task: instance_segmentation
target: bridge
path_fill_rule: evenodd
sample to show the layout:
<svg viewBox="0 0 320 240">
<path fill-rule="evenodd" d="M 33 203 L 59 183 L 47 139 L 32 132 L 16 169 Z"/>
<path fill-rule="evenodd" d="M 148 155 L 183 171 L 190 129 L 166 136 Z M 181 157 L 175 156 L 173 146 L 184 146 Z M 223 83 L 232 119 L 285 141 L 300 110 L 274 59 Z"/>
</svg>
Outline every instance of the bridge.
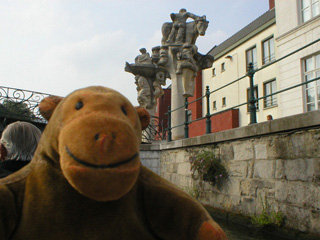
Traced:
<svg viewBox="0 0 320 240">
<path fill-rule="evenodd" d="M 5 126 L 15 121 L 24 121 L 31 122 L 42 130 L 43 130 L 47 122 L 40 114 L 38 106 L 41 101 L 50 94 L 33 91 L 8 87 L 0 86 L 0 131 L 2 132 Z"/>
</svg>

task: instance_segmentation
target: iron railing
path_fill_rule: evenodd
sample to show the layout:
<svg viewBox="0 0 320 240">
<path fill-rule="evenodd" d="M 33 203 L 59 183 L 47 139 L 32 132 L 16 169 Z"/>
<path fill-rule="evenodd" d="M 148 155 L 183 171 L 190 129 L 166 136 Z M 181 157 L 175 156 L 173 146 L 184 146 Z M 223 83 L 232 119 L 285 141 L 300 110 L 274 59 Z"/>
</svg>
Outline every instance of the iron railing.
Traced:
<svg viewBox="0 0 320 240">
<path fill-rule="evenodd" d="M 42 99 L 50 95 L 49 94 L 21 89 L 5 87 L 1 86 L 0 89 L 0 117 L 5 118 L 10 118 L 27 121 L 43 123 L 47 122 L 40 114 L 38 106 Z"/>
<path fill-rule="evenodd" d="M 249 106 L 250 118 L 250 124 L 254 124 L 257 123 L 256 112 L 256 103 L 260 100 L 268 101 L 266 99 L 281 93 L 307 84 L 319 80 L 320 77 L 303 82 L 262 97 L 255 98 L 254 93 L 254 77 L 255 73 L 272 65 L 308 47 L 320 41 L 320 38 L 280 58 L 262 66 L 261 68 L 255 68 L 252 63 L 249 63 L 247 74 L 231 82 L 212 91 L 209 90 L 209 86 L 206 87 L 205 95 L 190 102 L 189 103 L 186 97 L 184 105 L 172 110 L 169 105 L 167 114 L 168 118 L 167 127 L 165 127 L 164 120 L 157 117 L 151 116 L 151 122 L 147 129 L 143 131 L 142 141 L 145 143 L 150 143 L 154 141 L 167 139 L 167 141 L 172 141 L 172 128 L 184 127 L 184 137 L 189 138 L 189 125 L 194 122 L 206 119 L 206 134 L 211 133 L 211 117 L 218 114 L 247 105 Z M 38 106 L 42 99 L 50 95 L 49 94 L 38 92 L 14 88 L 4 87 L 0 87 L 0 117 L 7 118 L 11 118 L 35 122 L 44 123 L 48 122 L 40 115 Z M 210 95 L 248 77 L 250 85 L 249 92 L 249 99 L 248 101 L 212 114 L 210 112 Z M 206 97 L 206 112 L 205 116 L 194 120 L 189 120 L 188 106 L 198 101 L 202 101 Z M 180 109 L 185 108 L 185 123 L 175 126 L 171 126 L 171 113 Z"/>
<path fill-rule="evenodd" d="M 39 103 L 46 97 L 51 95 L 39 92 L 20 89 L 1 86 L 0 89 L 0 118 L 10 118 L 18 120 L 34 122 L 41 123 L 47 123 L 46 119 L 42 117 L 39 111 Z M 164 120 L 154 116 L 151 116 L 150 124 L 147 129 L 143 131 L 142 135 L 142 139 L 144 143 L 150 143 L 153 141 L 166 140 L 166 132 L 164 122 Z"/>
<path fill-rule="evenodd" d="M 151 116 L 150 123 L 146 129 L 142 131 L 142 142 L 145 143 L 152 143 L 153 141 L 157 141 L 166 140 L 166 129 L 164 125 L 164 119 L 155 116 Z"/>
<path fill-rule="evenodd" d="M 167 112 L 168 118 L 168 127 L 166 128 L 167 134 L 167 141 L 172 141 L 172 129 L 175 128 L 184 126 L 184 137 L 187 138 L 189 137 L 189 125 L 194 122 L 206 119 L 206 134 L 211 133 L 211 117 L 218 114 L 234 109 L 236 109 L 242 106 L 247 105 L 249 106 L 250 118 L 250 123 L 248 124 L 253 124 L 257 123 L 257 119 L 256 114 L 257 108 L 256 103 L 260 100 L 264 99 L 265 102 L 267 98 L 272 97 L 280 93 L 290 90 L 294 88 L 300 87 L 312 82 L 316 81 L 320 79 L 320 77 L 309 80 L 295 85 L 258 98 L 255 98 L 254 93 L 254 77 L 255 73 L 272 65 L 302 50 L 320 41 L 320 38 L 286 55 L 278 59 L 268 63 L 264 65 L 260 68 L 257 68 L 251 63 L 248 64 L 248 70 L 247 74 L 233 81 L 210 92 L 209 87 L 210 86 L 206 86 L 206 92 L 204 96 L 198 98 L 191 102 L 188 102 L 188 98 L 185 99 L 185 104 L 173 110 L 169 107 Z M 249 78 L 250 87 L 249 88 L 249 99 L 248 101 L 216 113 L 210 114 L 210 95 L 227 87 L 247 77 Z M 206 102 L 207 106 L 206 111 L 207 111 L 205 116 L 191 121 L 189 121 L 188 116 L 188 106 L 193 103 L 198 101 L 202 101 L 203 98 L 206 98 Z M 171 126 L 171 113 L 180 109 L 185 107 L 185 120 L 184 124 L 177 125 L 175 126 Z"/>
</svg>

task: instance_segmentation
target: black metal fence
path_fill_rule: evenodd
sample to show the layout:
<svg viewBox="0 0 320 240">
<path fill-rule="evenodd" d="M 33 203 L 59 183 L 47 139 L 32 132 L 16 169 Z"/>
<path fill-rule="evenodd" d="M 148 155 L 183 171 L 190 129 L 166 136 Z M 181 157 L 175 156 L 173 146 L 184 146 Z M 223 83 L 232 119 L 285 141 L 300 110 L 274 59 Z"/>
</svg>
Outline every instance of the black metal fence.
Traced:
<svg viewBox="0 0 320 240">
<path fill-rule="evenodd" d="M 189 137 L 189 125 L 194 122 L 206 119 L 206 134 L 211 133 L 211 117 L 217 114 L 241 107 L 241 106 L 248 105 L 250 116 L 250 123 L 248 124 L 253 124 L 257 123 L 257 119 L 256 115 L 257 109 L 256 103 L 260 100 L 264 99 L 266 101 L 276 95 L 281 93 L 310 83 L 316 81 L 320 79 L 320 77 L 309 80 L 275 92 L 264 96 L 263 97 L 255 98 L 254 93 L 254 77 L 255 73 L 272 65 L 292 55 L 297 53 L 302 50 L 320 41 L 320 38 L 286 55 L 278 59 L 268 63 L 257 69 L 255 69 L 252 63 L 249 63 L 248 68 L 247 74 L 223 86 L 212 91 L 209 90 L 209 86 L 206 86 L 206 91 L 205 95 L 191 102 L 188 102 L 188 98 L 185 98 L 185 104 L 175 109 L 171 110 L 171 107 L 168 108 L 168 112 L 166 113 L 168 116 L 168 128 L 166 128 L 167 134 L 167 141 L 172 141 L 172 129 L 175 128 L 184 126 L 184 137 L 187 138 Z M 249 97 L 248 101 L 216 113 L 210 114 L 210 95 L 227 87 L 245 78 L 249 78 L 250 87 L 249 88 Z M 204 117 L 193 120 L 189 120 L 188 106 L 193 103 L 198 101 L 202 101 L 203 98 L 206 98 L 206 114 Z M 176 126 L 171 126 L 171 113 L 180 109 L 185 108 L 185 123 Z"/>
<path fill-rule="evenodd" d="M 50 95 L 49 94 L 32 91 L 20 89 L 5 87 L 0 87 L 0 118 L 7 118 L 26 121 L 41 123 L 45 123 L 47 122 L 40 114 L 38 106 L 42 99 Z"/>
<path fill-rule="evenodd" d="M 149 124 L 148 128 L 143 131 L 142 134 L 142 143 L 152 143 L 153 141 L 157 141 L 166 140 L 166 134 L 167 132 L 164 125 L 164 119 L 154 116 L 151 116 L 150 124 Z"/>
</svg>

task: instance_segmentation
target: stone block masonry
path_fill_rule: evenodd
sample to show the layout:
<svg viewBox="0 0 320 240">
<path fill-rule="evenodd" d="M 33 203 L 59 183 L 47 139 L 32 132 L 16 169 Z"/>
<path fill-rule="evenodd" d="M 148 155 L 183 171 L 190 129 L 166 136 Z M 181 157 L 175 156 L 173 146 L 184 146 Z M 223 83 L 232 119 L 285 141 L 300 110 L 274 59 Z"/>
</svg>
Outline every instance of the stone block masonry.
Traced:
<svg viewBox="0 0 320 240">
<path fill-rule="evenodd" d="M 183 189 L 193 189 L 198 183 L 191 178 L 189 159 L 202 150 L 216 150 L 220 155 L 229 175 L 227 179 L 223 179 L 215 187 L 205 183 L 202 187 L 202 191 L 199 200 L 204 204 L 221 210 L 246 216 L 252 216 L 261 214 L 263 205 L 267 204 L 268 211 L 281 211 L 285 216 L 284 227 L 320 235 L 320 111 L 306 113 L 226 131 L 188 139 L 159 144 L 157 152 L 158 156 L 157 161 L 155 153 L 153 160 L 159 162 L 150 164 L 159 168 L 157 173 Z M 141 156 L 145 156 L 143 152 L 147 152 L 146 149 L 141 151 Z"/>
<path fill-rule="evenodd" d="M 160 174 L 160 160 L 159 162 L 160 156 L 160 150 L 159 145 L 150 145 L 143 144 L 140 148 L 140 156 L 142 164 L 143 165 L 147 167 L 154 172 L 158 174 Z"/>
</svg>

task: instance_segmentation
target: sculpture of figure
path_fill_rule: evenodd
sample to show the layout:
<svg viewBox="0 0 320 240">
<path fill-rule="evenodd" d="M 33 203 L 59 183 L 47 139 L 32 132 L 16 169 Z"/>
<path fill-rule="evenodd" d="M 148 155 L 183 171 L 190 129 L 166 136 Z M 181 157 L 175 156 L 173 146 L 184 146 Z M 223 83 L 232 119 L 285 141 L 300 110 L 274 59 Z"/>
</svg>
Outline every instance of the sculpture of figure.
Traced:
<svg viewBox="0 0 320 240">
<path fill-rule="evenodd" d="M 160 85 L 166 85 L 166 78 L 170 78 L 171 77 L 167 75 L 166 72 L 162 71 L 160 71 L 156 73 L 156 81 L 158 81 Z"/>
<path fill-rule="evenodd" d="M 146 50 L 145 48 L 141 48 L 139 51 L 141 52 L 141 55 L 138 55 L 135 59 L 135 63 L 138 64 L 152 64 L 152 60 L 149 54 Z"/>
<path fill-rule="evenodd" d="M 147 79 L 145 77 L 138 75 L 135 76 L 136 81 L 138 94 L 138 98 L 137 99 L 140 106 L 145 108 L 148 109 L 151 107 L 150 101 L 151 99 L 151 91 L 150 86 Z"/>
<path fill-rule="evenodd" d="M 166 42 L 168 43 L 172 43 L 174 42 L 178 44 L 182 44 L 184 41 L 186 30 L 186 22 L 188 18 L 192 18 L 192 19 L 196 20 L 200 17 L 196 15 L 188 12 L 187 11 L 187 10 L 183 8 L 184 9 L 180 9 L 179 13 L 172 13 L 170 16 L 173 22 L 172 26 L 171 31 L 168 38 Z"/>
<path fill-rule="evenodd" d="M 136 88 L 137 92 L 139 92 L 140 88 L 138 82 L 138 78 L 139 80 L 140 75 L 135 75 L 135 83 L 137 87 Z"/>
<path fill-rule="evenodd" d="M 204 36 L 209 23 L 210 22 L 206 20 L 206 16 L 205 15 L 201 17 L 198 17 L 195 21 L 189 22 L 186 23 L 186 25 L 183 44 L 184 43 L 192 44 L 194 45 L 195 44 L 198 37 L 199 36 Z M 171 42 L 168 40 L 169 36 L 170 33 L 173 27 L 173 23 L 171 22 L 165 22 L 162 26 L 162 36 L 161 43 L 162 45 L 166 45 L 171 44 L 167 42 L 167 41 Z"/>
<path fill-rule="evenodd" d="M 129 72 L 135 75 L 135 83 L 137 87 L 136 89 L 138 93 L 137 99 L 140 106 L 148 110 L 148 112 L 154 114 L 157 98 L 161 96 L 163 92 L 161 85 L 166 85 L 166 78 L 170 77 L 169 72 L 163 67 L 157 63 L 162 61 L 160 60 L 164 60 L 163 64 L 167 64 L 168 58 L 167 47 L 165 47 L 165 50 L 160 51 L 160 46 L 152 48 L 152 58 L 144 47 L 140 49 L 141 54 L 135 58 L 135 64 L 130 64 L 126 61 L 125 71 Z"/>
<path fill-rule="evenodd" d="M 153 47 L 152 50 L 152 54 L 151 59 L 152 57 L 152 62 L 153 64 L 157 64 L 160 58 L 160 46 L 155 46 L 157 47 Z"/>
<path fill-rule="evenodd" d="M 161 46 L 160 53 L 160 58 L 157 64 L 160 66 L 165 66 L 167 64 L 168 60 L 168 47 L 166 46 Z"/>
<path fill-rule="evenodd" d="M 214 57 L 210 55 L 204 54 L 206 55 L 200 54 L 202 53 L 197 52 L 194 56 L 195 61 L 197 62 L 197 66 L 199 67 L 199 71 L 200 70 L 206 69 L 212 67 L 213 61 L 214 63 Z"/>
<path fill-rule="evenodd" d="M 211 55 L 203 55 L 197 52 L 196 41 L 199 36 L 204 36 L 209 24 L 205 15 L 199 16 L 189 12 L 183 8 L 177 13 L 171 13 L 171 17 L 172 21 L 163 23 L 161 29 L 162 36 L 161 41 L 161 46 L 152 48 L 151 60 L 145 49 L 140 49 L 141 55 L 136 58 L 135 64 L 126 63 L 125 70 L 135 75 L 139 75 L 143 77 L 137 81 L 137 85 L 144 81 L 150 84 L 145 88 L 151 92 L 144 94 L 144 87 L 138 87 L 139 102 L 142 107 L 148 103 L 151 108 L 145 107 L 152 116 L 155 111 L 156 101 L 162 93 L 161 85 L 166 85 L 166 79 L 168 78 L 172 80 L 171 91 L 171 95 L 172 99 L 171 104 L 172 109 L 178 108 L 178 111 L 174 111 L 172 119 L 174 125 L 179 127 L 173 129 L 174 140 L 183 137 L 183 128 L 180 127 L 183 125 L 184 111 L 180 106 L 184 104 L 184 98 L 193 96 L 195 87 L 195 77 L 199 70 L 205 69 L 211 67 L 214 59 Z M 144 55 L 147 61 L 142 60 Z"/>
<path fill-rule="evenodd" d="M 159 81 L 157 80 L 156 79 L 153 83 L 154 93 L 154 98 L 156 102 L 156 99 L 163 95 L 164 93 L 164 92 Z"/>
<path fill-rule="evenodd" d="M 195 76 L 196 76 L 199 69 L 195 60 L 193 56 L 197 53 L 197 47 L 194 45 L 192 45 L 184 44 L 181 51 L 177 53 L 177 59 L 178 61 L 176 74 L 181 74 L 183 68 L 187 68 L 194 71 Z"/>
</svg>

